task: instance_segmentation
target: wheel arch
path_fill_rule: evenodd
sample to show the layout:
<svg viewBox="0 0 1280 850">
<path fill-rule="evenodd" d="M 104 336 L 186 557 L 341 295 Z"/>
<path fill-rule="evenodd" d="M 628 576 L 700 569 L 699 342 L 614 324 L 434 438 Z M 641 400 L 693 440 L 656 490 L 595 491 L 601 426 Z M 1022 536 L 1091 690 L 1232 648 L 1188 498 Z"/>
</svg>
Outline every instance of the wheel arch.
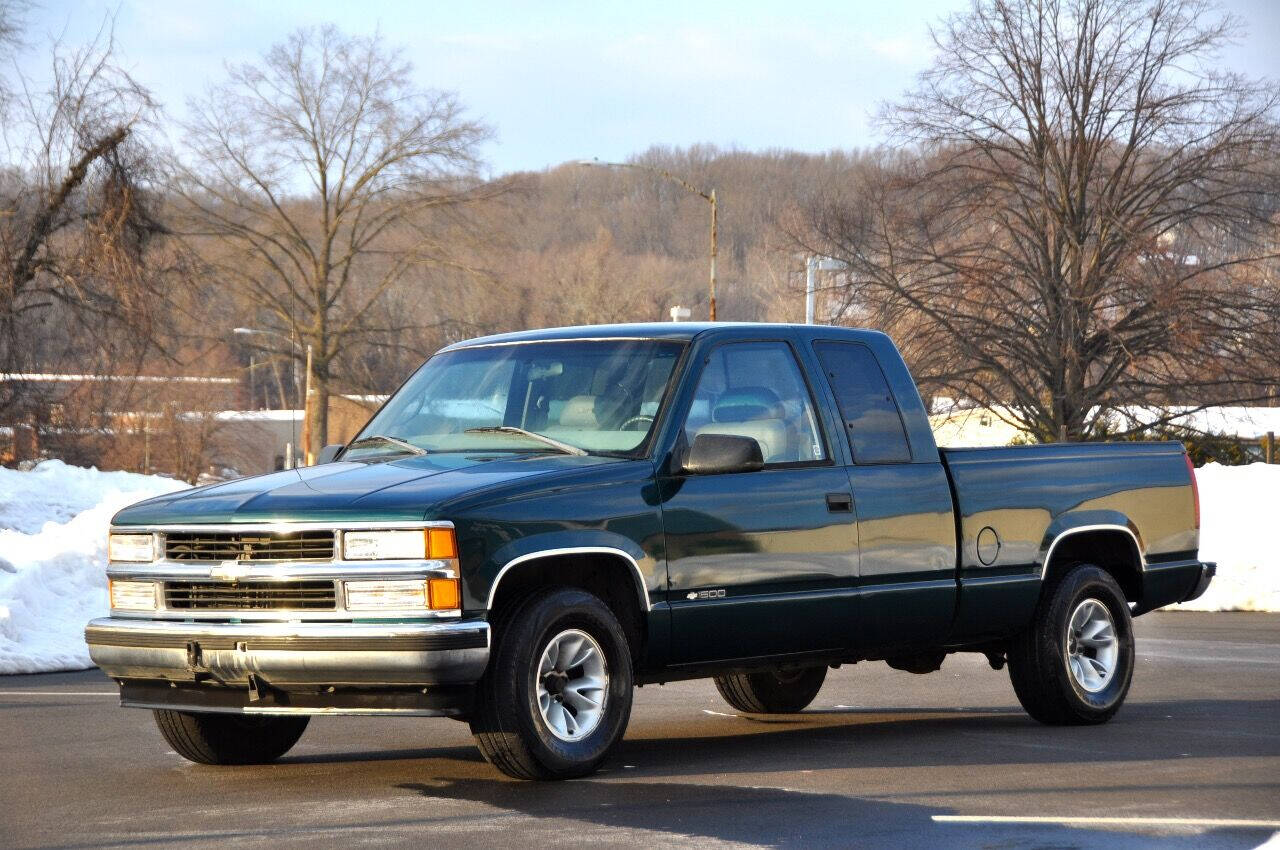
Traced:
<svg viewBox="0 0 1280 850">
<path fill-rule="evenodd" d="M 1142 597 L 1146 562 L 1140 537 L 1135 529 L 1128 522 L 1111 521 L 1082 523 L 1059 529 L 1051 536 L 1047 535 L 1041 562 L 1041 587 L 1047 587 L 1054 578 L 1076 563 L 1092 563 L 1112 575 L 1120 586 L 1128 602 L 1139 602 Z"/>
<path fill-rule="evenodd" d="M 638 660 L 647 641 L 648 617 L 652 607 L 639 564 L 626 550 L 605 546 L 575 546 L 532 551 L 509 560 L 499 569 L 490 587 L 487 604 L 490 620 L 497 618 L 514 603 L 536 589 L 553 586 L 576 587 L 595 594 L 615 613 L 631 645 L 633 657 Z"/>
</svg>

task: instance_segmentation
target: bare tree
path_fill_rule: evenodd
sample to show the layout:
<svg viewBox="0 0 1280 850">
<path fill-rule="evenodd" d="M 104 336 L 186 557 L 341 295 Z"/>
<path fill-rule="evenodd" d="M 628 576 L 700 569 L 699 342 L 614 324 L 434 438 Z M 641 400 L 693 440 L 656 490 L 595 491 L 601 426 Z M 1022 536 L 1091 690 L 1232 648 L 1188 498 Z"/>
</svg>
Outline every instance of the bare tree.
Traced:
<svg viewBox="0 0 1280 850">
<path fill-rule="evenodd" d="M 3 0 L 0 4 L 0 60 L 8 61 L 11 53 L 21 42 L 21 36 L 23 28 L 23 16 L 26 10 L 26 4 L 12 0 Z"/>
<path fill-rule="evenodd" d="M 15 373 L 34 363 L 52 363 L 74 357 L 82 363 L 139 358 L 153 339 L 148 329 L 161 286 L 144 259 L 154 238 L 163 231 L 153 216 L 145 187 L 150 172 L 146 148 L 135 140 L 135 129 L 150 118 L 154 109 L 149 93 L 116 64 L 109 19 L 91 43 L 75 49 L 56 42 L 51 46 L 49 71 L 39 81 L 19 67 L 13 71 L 2 135 L 10 166 L 0 173 L 0 372 Z M 24 399 L 22 383 L 6 380 L 0 408 Z M 13 37 L 12 5 L 0 6 L 0 41 Z"/>
<path fill-rule="evenodd" d="M 348 37 L 332 27 L 299 30 L 269 50 L 259 63 L 230 68 L 228 81 L 191 106 L 195 116 L 186 128 L 190 154 L 178 167 L 186 233 L 222 244 L 225 250 L 207 251 L 217 272 L 251 299 L 275 330 L 312 346 L 315 398 L 312 407 L 312 452 L 328 438 L 328 400 L 337 359 L 352 345 L 371 336 L 397 330 L 373 324 L 371 307 L 418 265 L 446 261 L 450 250 L 436 240 L 435 217 L 484 194 L 485 188 L 470 178 L 487 128 L 467 118 L 453 94 L 416 89 L 401 51 L 388 49 L 379 37 Z M 401 326 L 424 319 L 399 316 Z"/>
<path fill-rule="evenodd" d="M 913 343 L 933 356 L 928 373 L 936 390 L 1007 408 L 1014 423 L 1043 440 L 1076 440 L 1099 434 L 1124 406 L 1192 400 L 1239 401 L 1262 397 L 1276 369 L 1258 354 L 1275 327 L 1276 292 L 1259 284 L 1258 265 L 1277 252 L 1268 216 L 1275 211 L 1278 88 L 1219 71 L 1213 64 L 1216 51 L 1232 35 L 1236 22 L 1216 17 L 1206 0 L 977 0 L 970 11 L 950 18 L 934 35 L 938 57 L 904 101 L 886 109 L 883 118 L 920 156 L 884 156 L 847 197 L 816 205 L 812 219 L 816 248 L 850 261 L 849 301 L 886 323 L 910 322 Z"/>
</svg>

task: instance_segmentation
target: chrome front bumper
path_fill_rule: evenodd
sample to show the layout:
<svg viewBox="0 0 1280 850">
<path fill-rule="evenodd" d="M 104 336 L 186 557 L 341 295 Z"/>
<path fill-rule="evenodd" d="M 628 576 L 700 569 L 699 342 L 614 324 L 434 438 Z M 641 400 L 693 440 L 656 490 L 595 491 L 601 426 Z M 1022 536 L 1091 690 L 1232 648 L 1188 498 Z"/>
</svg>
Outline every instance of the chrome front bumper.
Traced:
<svg viewBox="0 0 1280 850">
<path fill-rule="evenodd" d="M 353 688 L 397 688 L 472 684 L 482 676 L 489 656 L 489 626 L 487 622 L 458 620 L 416 623 L 205 623 L 117 618 L 91 620 L 84 633 L 93 662 L 113 679 L 169 682 L 172 686 L 201 685 L 255 689 L 263 687 L 284 692 Z"/>
</svg>

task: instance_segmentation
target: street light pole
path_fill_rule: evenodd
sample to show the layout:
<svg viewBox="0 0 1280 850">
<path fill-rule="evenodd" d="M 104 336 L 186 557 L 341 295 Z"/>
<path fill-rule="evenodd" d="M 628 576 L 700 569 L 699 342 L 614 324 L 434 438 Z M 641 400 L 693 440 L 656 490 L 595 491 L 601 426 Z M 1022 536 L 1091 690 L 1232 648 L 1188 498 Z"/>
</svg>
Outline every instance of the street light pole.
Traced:
<svg viewBox="0 0 1280 850">
<path fill-rule="evenodd" d="M 717 321 L 717 301 L 716 297 L 717 281 L 716 271 L 718 232 L 718 215 L 716 190 L 704 191 L 696 187 L 688 181 L 662 168 L 636 163 L 603 162 L 594 160 L 579 160 L 575 164 L 582 166 L 625 168 L 647 171 L 656 174 L 676 183 L 686 190 L 706 200 L 710 205 L 710 254 L 709 291 L 709 321 Z"/>
<path fill-rule="evenodd" d="M 806 261 L 806 285 L 805 324 L 814 324 L 815 320 L 816 294 L 816 272 L 821 271 L 839 271 L 847 268 L 847 264 L 833 258 L 816 255 L 810 255 Z"/>
<path fill-rule="evenodd" d="M 312 361 L 312 346 L 309 342 L 306 347 L 305 390 L 303 408 L 304 415 L 302 441 L 302 446 L 304 462 L 303 466 L 310 466 L 314 464 L 314 453 L 312 449 L 311 432 L 312 434 L 310 411 L 311 407 Z"/>
</svg>

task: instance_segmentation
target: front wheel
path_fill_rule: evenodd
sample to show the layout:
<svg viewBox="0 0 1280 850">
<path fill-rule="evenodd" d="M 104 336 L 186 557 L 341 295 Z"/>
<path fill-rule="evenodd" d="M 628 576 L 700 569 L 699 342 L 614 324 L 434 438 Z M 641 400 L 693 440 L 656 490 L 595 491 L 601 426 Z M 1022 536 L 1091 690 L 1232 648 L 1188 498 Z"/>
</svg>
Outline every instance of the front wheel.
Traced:
<svg viewBox="0 0 1280 850">
<path fill-rule="evenodd" d="M 270 763 L 284 755 L 301 737 L 308 725 L 309 717 L 281 717 L 187 712 L 164 709 L 153 712 L 156 723 L 166 741 L 178 755 L 196 763 L 212 765 L 253 765 Z"/>
<path fill-rule="evenodd" d="M 477 745 L 486 759 L 505 774 L 519 779 L 564 779 L 587 775 L 596 769 L 620 739 L 629 719 L 632 696 L 632 670 L 628 642 L 611 610 L 596 596 L 576 588 L 546 590 L 526 601 L 499 624 L 496 645 L 487 672 L 477 688 L 476 703 L 470 723 Z"/>
<path fill-rule="evenodd" d="M 1128 693 L 1134 669 L 1135 653 L 1131 614 L 1122 591 L 1112 576 L 1096 566 L 1083 564 L 1070 569 L 1041 599 L 1030 627 L 1011 642 L 1007 659 L 1013 686 L 1024 709 L 1037 721 L 1052 725 L 1083 725 L 1104 723 L 1118 711 Z"/>
<path fill-rule="evenodd" d="M 824 682 L 827 669 L 824 665 L 799 669 L 730 674 L 716 677 L 714 681 L 718 691 L 730 706 L 747 713 L 777 714 L 801 712 L 815 699 Z"/>
</svg>

